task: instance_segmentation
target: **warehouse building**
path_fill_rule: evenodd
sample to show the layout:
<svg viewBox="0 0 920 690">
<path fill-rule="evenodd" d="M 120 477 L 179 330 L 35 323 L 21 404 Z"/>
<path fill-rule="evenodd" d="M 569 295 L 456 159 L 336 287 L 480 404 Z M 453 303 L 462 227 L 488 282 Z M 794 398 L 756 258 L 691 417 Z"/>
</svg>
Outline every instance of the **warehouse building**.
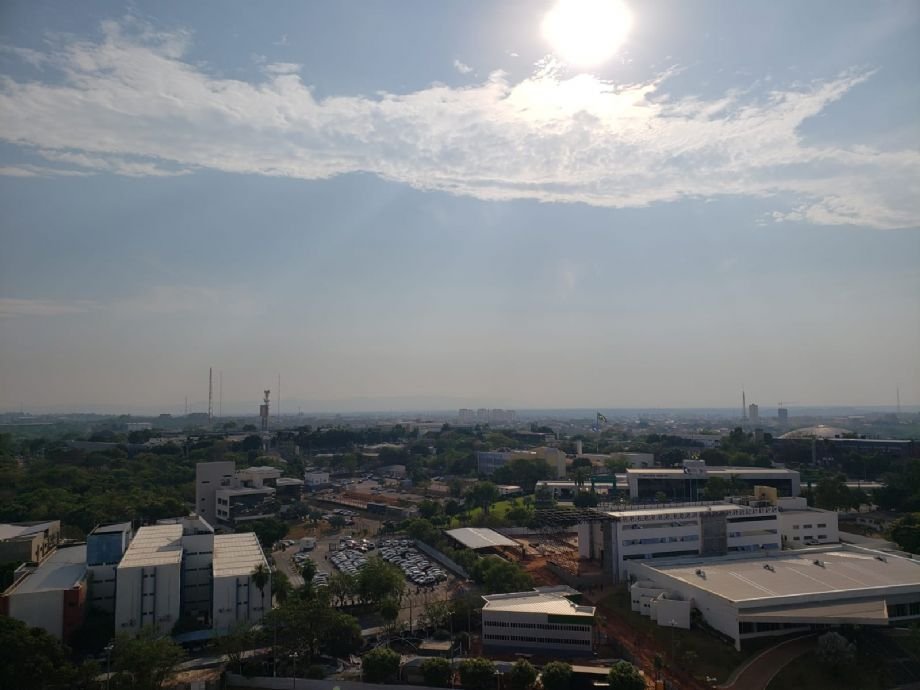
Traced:
<svg viewBox="0 0 920 690">
<path fill-rule="evenodd" d="M 38 564 L 51 554 L 60 542 L 60 520 L 51 521 L 23 522 L 0 524 L 0 564 L 9 562 Z"/>
<path fill-rule="evenodd" d="M 518 652 L 552 654 L 568 657 L 580 655 L 589 655 L 593 652 L 595 637 L 595 607 L 580 605 L 572 601 L 580 595 L 576 590 L 566 586 L 537 588 L 533 591 L 483 596 L 484 604 L 482 611 L 483 644 L 486 649 L 498 652 Z"/>
<path fill-rule="evenodd" d="M 0 615 L 6 615 L 24 622 L 29 626 L 41 628 L 57 639 L 67 642 L 84 621 L 87 586 L 86 545 L 81 545 L 56 550 L 38 566 L 21 566 L 14 574 L 14 583 L 0 595 Z"/>
<path fill-rule="evenodd" d="M 880 626 L 895 624 L 905 625 L 920 618 L 920 561 L 849 545 L 841 545 L 775 553 L 636 563 L 631 569 L 637 580 L 630 588 L 633 609 L 650 616 L 661 625 L 689 628 L 692 609 L 699 611 L 706 623 L 726 636 L 739 650 L 745 640 L 846 624 Z"/>
</svg>

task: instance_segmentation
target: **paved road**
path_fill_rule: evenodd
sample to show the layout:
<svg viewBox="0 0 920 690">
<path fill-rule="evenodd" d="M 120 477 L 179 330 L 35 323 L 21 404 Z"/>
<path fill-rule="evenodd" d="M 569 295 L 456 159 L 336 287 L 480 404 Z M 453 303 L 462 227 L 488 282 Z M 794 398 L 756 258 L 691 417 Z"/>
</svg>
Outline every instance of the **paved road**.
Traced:
<svg viewBox="0 0 920 690">
<path fill-rule="evenodd" d="M 720 686 L 723 690 L 765 690 L 773 678 L 787 665 L 792 661 L 815 647 L 815 638 L 812 634 L 783 642 L 762 652 L 744 665 L 726 685 Z"/>
</svg>

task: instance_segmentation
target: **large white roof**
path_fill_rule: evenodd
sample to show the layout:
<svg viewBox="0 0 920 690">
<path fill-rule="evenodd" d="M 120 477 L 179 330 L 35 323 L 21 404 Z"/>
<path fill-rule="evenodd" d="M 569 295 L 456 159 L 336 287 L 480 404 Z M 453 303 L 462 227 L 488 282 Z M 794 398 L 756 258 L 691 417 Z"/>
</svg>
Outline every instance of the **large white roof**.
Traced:
<svg viewBox="0 0 920 690">
<path fill-rule="evenodd" d="M 754 509 L 746 506 L 728 503 L 714 503 L 716 504 L 683 506 L 677 505 L 671 507 L 658 505 L 646 508 L 633 508 L 607 512 L 611 517 L 623 518 L 647 516 L 652 517 L 662 515 L 684 515 L 693 516 L 703 513 L 707 514 L 716 513 L 745 512 L 754 512 Z"/>
<path fill-rule="evenodd" d="M 182 554 L 181 539 L 183 532 L 183 527 L 178 524 L 141 527 L 138 531 L 124 555 L 118 568 L 141 567 L 181 563 Z"/>
<path fill-rule="evenodd" d="M 492 529 L 480 528 L 458 528 L 445 532 L 451 537 L 458 541 L 466 547 L 474 550 L 498 546 L 516 546 L 517 543 Z"/>
<path fill-rule="evenodd" d="M 869 596 L 887 588 L 914 586 L 920 589 L 920 562 L 892 555 L 854 549 L 808 550 L 775 556 L 740 559 L 694 559 L 670 565 L 648 566 L 661 573 L 734 602 L 763 600 L 778 597 L 810 595 L 822 593 L 863 593 Z"/>
<path fill-rule="evenodd" d="M 250 575 L 258 565 L 263 564 L 268 565 L 256 534 L 250 533 L 219 535 L 214 536 L 213 577 L 230 577 Z"/>
</svg>

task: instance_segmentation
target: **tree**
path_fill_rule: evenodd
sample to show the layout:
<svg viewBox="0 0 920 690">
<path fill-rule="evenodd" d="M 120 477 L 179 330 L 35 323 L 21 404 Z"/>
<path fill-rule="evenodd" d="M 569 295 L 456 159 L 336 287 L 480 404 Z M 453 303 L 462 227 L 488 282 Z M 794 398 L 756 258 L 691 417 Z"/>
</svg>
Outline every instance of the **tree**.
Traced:
<svg viewBox="0 0 920 690">
<path fill-rule="evenodd" d="M 235 667 L 238 673 L 242 674 L 242 663 L 243 653 L 252 648 L 256 641 L 256 636 L 250 624 L 244 622 L 236 625 L 225 634 L 215 639 L 218 652 L 227 656 L 231 667 Z"/>
<path fill-rule="evenodd" d="M 287 576 L 283 571 L 278 570 L 272 573 L 272 590 L 273 596 L 278 603 L 282 605 L 292 593 L 292 586 Z"/>
<path fill-rule="evenodd" d="M 337 530 L 339 530 L 344 527 L 347 523 L 344 517 L 336 514 L 332 516 L 329 520 L 330 526 Z"/>
<path fill-rule="evenodd" d="M 833 631 L 821 635 L 818 639 L 816 654 L 819 661 L 830 669 L 833 673 L 837 673 L 854 661 L 856 652 L 855 644 L 849 642 L 842 634 Z"/>
<path fill-rule="evenodd" d="M 520 659 L 515 662 L 510 670 L 505 677 L 505 684 L 509 690 L 531 690 L 534 686 L 537 680 L 538 672 L 530 662 L 525 659 Z"/>
<path fill-rule="evenodd" d="M 469 572 L 473 578 L 483 589 L 487 593 L 502 593 L 524 591 L 532 587 L 532 578 L 516 563 L 510 562 L 498 557 L 490 556 L 480 558 L 474 562 Z"/>
<path fill-rule="evenodd" d="M 722 500 L 732 493 L 730 483 L 724 477 L 716 476 L 708 478 L 704 489 L 703 496 L 705 500 Z"/>
<path fill-rule="evenodd" d="M 836 510 L 839 508 L 849 508 L 851 503 L 851 497 L 849 489 L 846 485 L 846 477 L 841 474 L 834 476 L 821 478 L 817 483 L 814 494 L 815 498 L 815 504 L 817 507 L 829 510 Z"/>
<path fill-rule="evenodd" d="M 307 587 L 311 587 L 312 581 L 317 571 L 317 566 L 311 559 L 306 558 L 300 568 L 302 576 Z"/>
<path fill-rule="evenodd" d="M 391 598 L 385 598 L 378 604 L 377 609 L 384 621 L 390 623 L 394 621 L 398 618 L 400 610 L 400 603 Z"/>
<path fill-rule="evenodd" d="M 325 632 L 320 647 L 323 652 L 334 657 L 342 658 L 347 657 L 358 652 L 364 643 L 361 634 L 361 628 L 356 618 L 350 615 L 339 612 L 331 612 L 326 625 Z"/>
<path fill-rule="evenodd" d="M 259 563 L 251 574 L 252 583 L 259 589 L 261 597 L 263 615 L 265 611 L 265 599 L 264 592 L 265 588 L 269 583 L 271 579 L 271 573 L 264 563 Z"/>
<path fill-rule="evenodd" d="M 68 661 L 66 648 L 57 640 L 40 628 L 30 628 L 19 620 L 5 616 L 0 616 L 0 688 L 28 690 L 38 690 L 51 685 L 67 686 L 74 670 Z"/>
<path fill-rule="evenodd" d="M 400 654 L 386 647 L 381 646 L 370 651 L 362 657 L 363 681 L 373 683 L 383 683 L 395 681 L 398 677 L 400 664 Z"/>
<path fill-rule="evenodd" d="M 421 616 L 419 622 L 423 628 L 435 630 L 447 627 L 452 613 L 451 601 L 434 601 L 425 605 Z"/>
<path fill-rule="evenodd" d="M 890 531 L 890 538 L 902 549 L 911 553 L 920 553 L 920 515 L 914 513 L 910 513 L 900 518 L 894 522 Z"/>
<path fill-rule="evenodd" d="M 418 504 L 418 512 L 420 516 L 426 519 L 430 519 L 438 515 L 442 512 L 441 504 L 436 501 L 426 499 Z"/>
<path fill-rule="evenodd" d="M 357 575 L 357 592 L 361 600 L 368 604 L 378 604 L 388 598 L 394 599 L 397 603 L 401 601 L 405 586 L 405 581 L 402 573 L 398 568 L 378 557 L 368 559 L 367 565 Z"/>
<path fill-rule="evenodd" d="M 483 513 L 487 514 L 492 506 L 498 499 L 500 495 L 496 485 L 487 481 L 480 481 L 473 485 L 467 494 L 467 498 L 471 505 L 482 508 Z"/>
<path fill-rule="evenodd" d="M 645 690 L 646 686 L 645 680 L 636 666 L 624 660 L 620 660 L 613 665 L 610 670 L 608 676 L 609 690 Z"/>
<path fill-rule="evenodd" d="M 275 543 L 284 538 L 288 530 L 287 524 L 281 520 L 271 517 L 244 523 L 236 528 L 236 532 L 254 532 L 258 538 L 260 543 L 264 549 L 269 550 Z"/>
<path fill-rule="evenodd" d="M 122 683 L 128 678 L 132 679 L 130 687 L 140 690 L 156 690 L 162 687 L 178 665 L 186 656 L 184 650 L 167 636 L 159 636 L 150 628 L 145 628 L 137 638 L 122 633 L 116 634 L 111 659 L 112 669 Z"/>
<path fill-rule="evenodd" d="M 570 664 L 558 661 L 553 661 L 544 666 L 541 673 L 541 682 L 544 690 L 569 690 L 571 684 L 572 672 L 572 668 Z"/>
<path fill-rule="evenodd" d="M 448 660 L 441 657 L 431 657 L 422 662 L 420 669 L 424 679 L 425 685 L 433 687 L 448 687 L 450 683 L 452 672 L 451 666 Z"/>
<path fill-rule="evenodd" d="M 339 606 L 343 606 L 348 601 L 354 598 L 357 592 L 357 585 L 355 577 L 345 572 L 336 572 L 330 577 L 327 589 L 334 602 Z"/>
<path fill-rule="evenodd" d="M 655 654 L 653 660 L 653 664 L 656 674 L 656 680 L 660 680 L 661 675 L 661 671 L 664 665 L 664 662 L 662 658 L 659 654 Z"/>
<path fill-rule="evenodd" d="M 460 677 L 464 690 L 494 690 L 496 683 L 495 675 L 497 669 L 491 660 L 480 657 L 464 659 L 459 666 L 459 671 Z"/>
</svg>

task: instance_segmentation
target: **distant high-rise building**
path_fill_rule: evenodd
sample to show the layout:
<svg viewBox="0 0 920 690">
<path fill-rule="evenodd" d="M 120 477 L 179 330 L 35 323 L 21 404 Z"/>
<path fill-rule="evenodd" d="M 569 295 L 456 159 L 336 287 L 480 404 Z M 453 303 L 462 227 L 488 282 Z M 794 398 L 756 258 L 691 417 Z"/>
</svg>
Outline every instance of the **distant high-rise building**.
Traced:
<svg viewBox="0 0 920 690">
<path fill-rule="evenodd" d="M 463 408 L 459 410 L 459 421 L 464 424 L 468 423 L 470 424 L 475 423 L 476 419 L 476 413 L 473 409 Z"/>
<path fill-rule="evenodd" d="M 784 407 L 779 407 L 777 411 L 778 421 L 781 423 L 786 423 L 788 420 L 788 409 Z"/>
<path fill-rule="evenodd" d="M 485 408 L 479 408 L 476 413 L 477 421 L 484 422 L 489 422 L 489 410 Z"/>
<path fill-rule="evenodd" d="M 759 406 L 753 403 L 748 406 L 748 417 L 750 421 L 755 421 L 755 422 L 759 420 Z"/>
</svg>

